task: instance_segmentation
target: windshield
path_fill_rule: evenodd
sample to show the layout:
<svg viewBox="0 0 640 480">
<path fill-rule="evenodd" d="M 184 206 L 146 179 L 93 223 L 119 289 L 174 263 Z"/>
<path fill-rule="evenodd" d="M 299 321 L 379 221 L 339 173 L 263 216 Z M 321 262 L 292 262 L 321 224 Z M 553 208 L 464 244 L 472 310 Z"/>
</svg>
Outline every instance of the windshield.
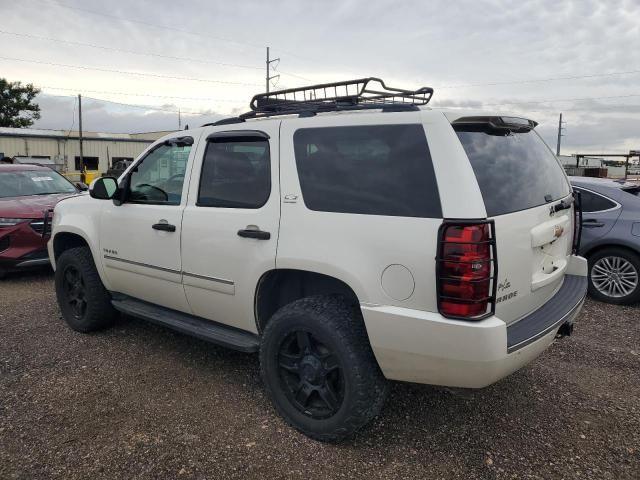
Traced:
<svg viewBox="0 0 640 480">
<path fill-rule="evenodd" d="M 0 198 L 37 195 L 41 195 L 61 193 L 74 193 L 77 191 L 74 185 L 67 180 L 63 176 L 52 170 L 26 170 L 24 171 L 16 171 L 0 172 Z"/>
<path fill-rule="evenodd" d="M 533 131 L 515 133 L 508 130 L 493 129 L 481 126 L 456 127 L 456 132 L 470 161 L 478 182 L 485 204 L 488 216 L 495 216 L 531 208 L 566 197 L 569 193 L 569 185 L 557 159 L 538 135 Z"/>
</svg>

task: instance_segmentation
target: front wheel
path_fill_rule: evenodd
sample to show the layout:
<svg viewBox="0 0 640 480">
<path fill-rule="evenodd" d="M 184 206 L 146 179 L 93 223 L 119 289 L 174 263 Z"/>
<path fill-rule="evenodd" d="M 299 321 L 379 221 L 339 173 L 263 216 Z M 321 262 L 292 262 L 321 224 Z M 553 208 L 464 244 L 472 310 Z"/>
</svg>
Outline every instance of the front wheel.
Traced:
<svg viewBox="0 0 640 480">
<path fill-rule="evenodd" d="M 613 247 L 609 247 L 597 252 L 589 258 L 589 292 L 596 299 L 609 303 L 626 305 L 640 302 L 640 256 L 631 251 Z"/>
<path fill-rule="evenodd" d="M 104 287 L 96 269 L 90 249 L 86 247 L 78 247 L 64 251 L 58 259 L 55 278 L 56 295 L 64 320 L 74 330 L 82 332 L 88 332 L 105 328 L 111 325 L 118 314 L 111 304 L 109 294 Z"/>
<path fill-rule="evenodd" d="M 370 421 L 381 411 L 387 392 L 387 383 L 380 370 L 370 346 L 360 311 L 357 307 L 349 304 L 339 296 L 316 296 L 298 300 L 281 308 L 270 320 L 263 334 L 260 355 L 262 376 L 274 406 L 290 425 L 312 438 L 323 441 L 335 441 L 352 434 Z"/>
</svg>

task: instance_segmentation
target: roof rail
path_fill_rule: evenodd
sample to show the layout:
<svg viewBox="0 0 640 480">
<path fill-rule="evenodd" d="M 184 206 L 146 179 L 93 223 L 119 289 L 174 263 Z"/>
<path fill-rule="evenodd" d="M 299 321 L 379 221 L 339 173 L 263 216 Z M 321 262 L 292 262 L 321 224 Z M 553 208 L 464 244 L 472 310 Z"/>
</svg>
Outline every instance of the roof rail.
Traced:
<svg viewBox="0 0 640 480">
<path fill-rule="evenodd" d="M 211 126 L 215 126 L 231 124 L 241 123 L 245 121 L 243 118 L 237 117 L 227 117 L 229 118 L 224 118 L 214 122 L 203 124 L 202 127 Z"/>
<path fill-rule="evenodd" d="M 250 111 L 236 117 L 227 118 L 202 126 L 210 126 L 230 124 L 243 122 L 247 119 L 283 115 L 297 114 L 301 116 L 313 116 L 317 113 L 324 112 L 351 110 L 381 109 L 385 111 L 404 111 L 417 110 L 418 106 L 428 104 L 433 95 L 434 91 L 432 87 L 423 87 L 416 90 L 409 90 L 386 86 L 383 80 L 375 77 L 368 77 L 359 79 L 300 87 L 259 94 L 255 95 L 250 102 Z"/>
</svg>

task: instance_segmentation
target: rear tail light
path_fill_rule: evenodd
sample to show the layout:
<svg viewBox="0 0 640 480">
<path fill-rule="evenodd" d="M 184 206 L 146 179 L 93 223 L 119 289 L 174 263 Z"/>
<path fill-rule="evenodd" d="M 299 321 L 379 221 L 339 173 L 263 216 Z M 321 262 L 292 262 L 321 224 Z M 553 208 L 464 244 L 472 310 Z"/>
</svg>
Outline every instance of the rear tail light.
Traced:
<svg viewBox="0 0 640 480">
<path fill-rule="evenodd" d="M 447 318 L 479 320 L 494 314 L 497 271 L 495 228 L 493 221 L 477 221 L 445 221 L 439 229 L 439 239 L 437 263 L 437 275 L 438 305 L 440 313 Z"/>
</svg>

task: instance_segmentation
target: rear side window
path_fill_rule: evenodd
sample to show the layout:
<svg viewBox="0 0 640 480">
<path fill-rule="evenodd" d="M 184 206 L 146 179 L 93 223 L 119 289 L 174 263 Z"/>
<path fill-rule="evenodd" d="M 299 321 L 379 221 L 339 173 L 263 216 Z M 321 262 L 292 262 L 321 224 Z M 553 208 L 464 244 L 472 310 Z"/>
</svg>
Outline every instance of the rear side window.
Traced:
<svg viewBox="0 0 640 480">
<path fill-rule="evenodd" d="M 508 130 L 501 130 L 480 126 L 456 127 L 456 132 L 470 161 L 478 182 L 484 201 L 488 216 L 495 216 L 532 208 L 566 197 L 570 192 L 568 183 L 559 162 L 540 137 L 533 131 L 515 133 Z"/>
<path fill-rule="evenodd" d="M 356 126 L 298 129 L 294 135 L 295 155 L 300 183 L 305 204 L 311 210 L 330 212 L 410 217 L 442 218 L 442 214 L 437 185 L 424 130 L 421 124 L 395 125 Z"/>
<path fill-rule="evenodd" d="M 583 212 L 595 212 L 612 209 L 616 207 L 616 203 L 602 196 L 578 188 L 577 190 L 580 192 L 581 205 Z"/>
<path fill-rule="evenodd" d="M 263 139 L 250 137 L 239 139 L 230 137 L 208 142 L 203 162 L 197 205 L 208 207 L 239 208 L 261 208 L 267 201 L 271 192 L 269 142 Z"/>
</svg>

